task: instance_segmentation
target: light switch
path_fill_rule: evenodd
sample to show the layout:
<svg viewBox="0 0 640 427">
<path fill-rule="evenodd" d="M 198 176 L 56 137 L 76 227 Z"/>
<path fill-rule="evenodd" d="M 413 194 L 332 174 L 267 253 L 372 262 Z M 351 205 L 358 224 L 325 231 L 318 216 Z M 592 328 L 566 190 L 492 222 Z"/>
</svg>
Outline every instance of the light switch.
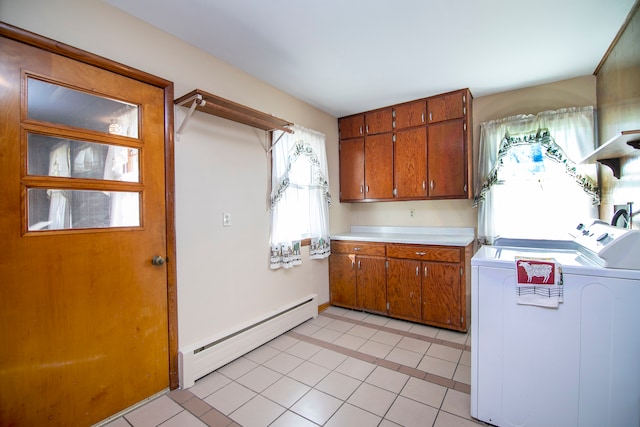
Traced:
<svg viewBox="0 0 640 427">
<path fill-rule="evenodd" d="M 231 226 L 231 214 L 229 213 L 223 213 L 223 225 L 224 227 L 228 227 Z"/>
</svg>

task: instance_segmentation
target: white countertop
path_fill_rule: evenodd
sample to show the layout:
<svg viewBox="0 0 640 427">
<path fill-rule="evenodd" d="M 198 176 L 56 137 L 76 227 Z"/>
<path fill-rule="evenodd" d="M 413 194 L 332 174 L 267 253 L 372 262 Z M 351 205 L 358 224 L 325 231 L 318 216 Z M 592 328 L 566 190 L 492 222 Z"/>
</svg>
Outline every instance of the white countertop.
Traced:
<svg viewBox="0 0 640 427">
<path fill-rule="evenodd" d="M 438 245 L 451 246 L 465 246 L 473 242 L 475 238 L 475 232 L 474 228 L 419 227 L 396 227 L 374 226 L 352 226 L 350 232 L 338 233 L 330 236 L 331 240 L 336 240 L 395 243 Z"/>
</svg>

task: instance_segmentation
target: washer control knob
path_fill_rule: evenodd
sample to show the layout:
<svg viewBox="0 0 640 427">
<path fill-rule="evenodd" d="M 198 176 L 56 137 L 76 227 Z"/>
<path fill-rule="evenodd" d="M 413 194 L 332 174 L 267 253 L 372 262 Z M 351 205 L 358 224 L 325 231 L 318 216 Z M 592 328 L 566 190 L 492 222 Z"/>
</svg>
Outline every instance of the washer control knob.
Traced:
<svg viewBox="0 0 640 427">
<path fill-rule="evenodd" d="M 602 242 L 604 240 L 609 236 L 607 232 L 605 232 L 596 239 L 598 242 Z"/>
</svg>

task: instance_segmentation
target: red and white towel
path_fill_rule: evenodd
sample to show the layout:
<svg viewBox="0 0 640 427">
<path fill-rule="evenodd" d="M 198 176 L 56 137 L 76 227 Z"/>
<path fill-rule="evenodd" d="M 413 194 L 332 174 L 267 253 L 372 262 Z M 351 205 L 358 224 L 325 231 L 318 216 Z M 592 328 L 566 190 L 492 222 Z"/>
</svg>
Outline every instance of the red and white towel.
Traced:
<svg viewBox="0 0 640 427">
<path fill-rule="evenodd" d="M 556 308 L 563 302 L 563 286 L 561 265 L 552 258 L 536 258 L 516 257 L 515 265 L 516 267 L 516 295 L 518 304 L 533 305 L 545 307 Z"/>
</svg>

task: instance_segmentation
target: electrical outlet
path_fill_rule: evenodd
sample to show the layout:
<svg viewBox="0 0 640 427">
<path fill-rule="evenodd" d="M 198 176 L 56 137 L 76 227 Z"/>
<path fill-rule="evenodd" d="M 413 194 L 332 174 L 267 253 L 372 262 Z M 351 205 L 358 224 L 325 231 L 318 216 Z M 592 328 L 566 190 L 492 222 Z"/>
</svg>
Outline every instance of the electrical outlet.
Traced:
<svg viewBox="0 0 640 427">
<path fill-rule="evenodd" d="M 229 213 L 223 213 L 223 225 L 224 227 L 228 227 L 231 226 L 231 214 Z"/>
<path fill-rule="evenodd" d="M 415 215 L 415 211 L 414 209 L 410 209 L 410 216 L 412 219 Z"/>
</svg>

